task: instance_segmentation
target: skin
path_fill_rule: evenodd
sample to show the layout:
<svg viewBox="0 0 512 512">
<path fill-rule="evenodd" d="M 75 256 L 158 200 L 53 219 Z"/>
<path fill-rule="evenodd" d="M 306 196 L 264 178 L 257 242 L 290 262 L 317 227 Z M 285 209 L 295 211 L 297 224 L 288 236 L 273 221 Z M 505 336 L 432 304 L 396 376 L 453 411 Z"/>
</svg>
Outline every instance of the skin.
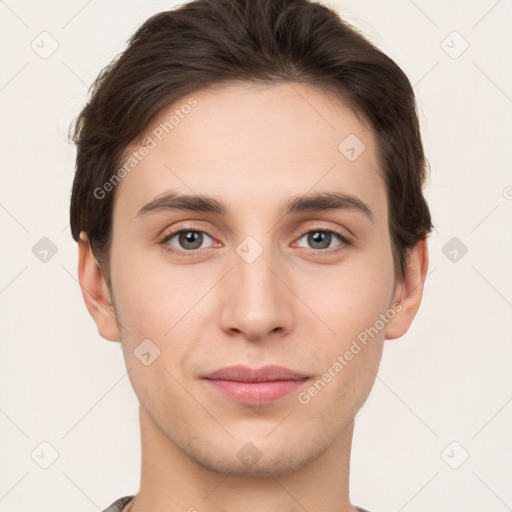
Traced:
<svg viewBox="0 0 512 512">
<path fill-rule="evenodd" d="M 355 512 L 349 498 L 349 465 L 354 419 L 373 386 L 385 339 L 395 339 L 406 333 L 420 305 L 428 263 L 427 243 L 423 240 L 411 250 L 405 278 L 397 284 L 393 270 L 385 186 L 379 171 L 372 132 L 340 99 L 305 85 L 283 83 L 275 85 L 234 84 L 192 95 L 199 103 L 120 183 L 114 205 L 111 262 L 112 289 L 108 288 L 83 232 L 79 244 L 79 277 L 85 302 L 102 338 L 121 343 L 130 379 L 139 402 L 142 449 L 141 489 L 127 508 L 133 512 L 220 511 L 264 512 L 313 510 Z M 274 363 L 308 374 L 314 383 L 349 348 L 352 341 L 397 302 L 401 308 L 352 360 L 307 404 L 299 403 L 296 391 L 269 406 L 239 404 L 211 390 L 198 375 L 229 365 L 242 364 L 255 368 Z M 334 190 L 355 195 L 370 207 L 376 220 L 372 223 L 363 213 L 347 210 L 302 213 L 283 217 L 280 209 L 290 198 L 302 194 Z M 230 211 L 224 217 L 213 213 L 164 211 L 137 217 L 142 206 L 168 190 L 189 194 L 207 194 L 225 202 Z M 166 251 L 159 237 L 174 229 L 193 229 L 204 234 L 201 248 L 175 237 L 166 246 L 181 252 L 189 251 L 192 257 Z M 355 161 L 350 161 L 337 148 L 348 134 L 356 134 L 367 148 Z M 247 236 L 252 236 L 264 250 L 256 260 L 248 264 L 235 250 Z M 325 229 L 338 229 L 353 242 L 347 246 L 334 235 L 326 250 L 306 236 Z M 133 354 L 142 340 L 150 338 L 161 354 L 147 367 Z M 245 464 L 236 454 L 250 441 L 262 456 L 254 465 Z M 155 126 L 169 118 L 177 104 L 162 112 Z"/>
</svg>

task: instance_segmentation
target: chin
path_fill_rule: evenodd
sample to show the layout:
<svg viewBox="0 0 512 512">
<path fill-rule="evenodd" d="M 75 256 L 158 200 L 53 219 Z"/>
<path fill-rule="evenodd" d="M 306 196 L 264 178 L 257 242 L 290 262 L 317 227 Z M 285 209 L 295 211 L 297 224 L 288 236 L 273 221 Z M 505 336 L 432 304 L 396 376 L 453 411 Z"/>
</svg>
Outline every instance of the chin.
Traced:
<svg viewBox="0 0 512 512">
<path fill-rule="evenodd" d="M 309 447 L 301 446 L 299 451 L 291 446 L 288 452 L 281 442 L 279 450 L 274 450 L 270 447 L 259 449 L 249 441 L 232 456 L 228 456 L 227 450 L 220 447 L 215 449 L 215 453 L 205 453 L 190 446 L 193 450 L 189 455 L 200 465 L 216 472 L 232 476 L 249 477 L 271 477 L 283 475 L 296 471 L 321 455 L 328 447 L 313 446 Z M 219 458 L 218 453 L 225 456 Z"/>
</svg>

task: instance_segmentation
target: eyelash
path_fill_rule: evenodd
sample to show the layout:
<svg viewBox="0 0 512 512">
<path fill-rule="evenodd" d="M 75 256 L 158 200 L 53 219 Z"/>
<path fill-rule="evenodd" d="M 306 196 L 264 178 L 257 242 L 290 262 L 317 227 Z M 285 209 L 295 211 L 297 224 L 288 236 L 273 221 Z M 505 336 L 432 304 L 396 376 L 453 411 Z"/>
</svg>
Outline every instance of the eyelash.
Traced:
<svg viewBox="0 0 512 512">
<path fill-rule="evenodd" d="M 171 247 L 167 242 L 175 236 L 183 232 L 194 232 L 207 234 L 213 241 L 215 239 L 209 235 L 209 234 L 202 230 L 191 227 L 187 227 L 168 232 L 158 241 L 164 248 L 166 250 L 174 254 L 182 255 L 185 257 L 192 257 L 197 255 L 197 252 L 201 249 L 196 249 L 188 251 L 180 250 Z M 317 232 L 334 234 L 338 237 L 342 243 L 341 245 L 349 246 L 353 244 L 347 237 L 337 230 L 317 227 L 310 229 L 302 233 L 297 240 L 299 240 L 308 234 Z M 334 247 L 336 248 L 324 249 L 310 249 L 316 253 L 324 253 L 331 254 L 342 249 L 342 247 Z"/>
</svg>

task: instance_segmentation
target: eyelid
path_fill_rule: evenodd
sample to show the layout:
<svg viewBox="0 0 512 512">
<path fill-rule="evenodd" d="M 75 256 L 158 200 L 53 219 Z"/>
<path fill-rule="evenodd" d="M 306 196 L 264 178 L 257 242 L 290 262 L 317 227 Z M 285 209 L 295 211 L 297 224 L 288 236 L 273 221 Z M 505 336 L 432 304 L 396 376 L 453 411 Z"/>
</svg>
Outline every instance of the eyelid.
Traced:
<svg viewBox="0 0 512 512">
<path fill-rule="evenodd" d="M 319 232 L 330 233 L 338 236 L 341 242 L 338 246 L 332 248 L 324 249 L 308 249 L 311 251 L 328 254 L 342 250 L 344 246 L 349 246 L 353 245 L 351 238 L 345 234 L 338 228 L 333 228 L 322 226 L 311 226 L 306 229 L 302 230 L 300 235 L 295 237 L 296 242 L 306 235 L 312 232 Z M 301 247 L 301 249 L 307 249 L 302 247 Z"/>
<path fill-rule="evenodd" d="M 160 236 L 158 242 L 165 247 L 165 249 L 173 253 L 182 254 L 189 256 L 195 255 L 200 251 L 215 248 L 213 247 L 209 247 L 202 249 L 196 249 L 187 251 L 174 248 L 170 249 L 167 241 L 182 232 L 187 231 L 191 231 L 204 233 L 216 243 L 220 243 L 211 235 L 206 230 L 194 225 L 187 224 L 183 226 L 179 225 L 178 227 L 164 231 L 164 234 Z M 325 249 L 308 249 L 311 251 L 329 254 L 334 251 L 341 250 L 336 248 L 339 247 L 354 245 L 350 237 L 342 232 L 341 229 L 317 225 L 313 225 L 301 229 L 294 237 L 294 243 L 296 242 L 306 235 L 312 232 L 318 231 L 330 233 L 337 235 L 341 241 L 340 245 L 333 248 Z M 307 248 L 301 247 L 302 250 Z"/>
<path fill-rule="evenodd" d="M 220 243 L 204 229 L 199 228 L 198 226 L 188 225 L 181 226 L 177 226 L 179 227 L 164 230 L 163 234 L 159 236 L 158 241 L 159 245 L 163 245 L 164 249 L 172 253 L 188 256 L 192 256 L 197 255 L 199 251 L 202 251 L 214 248 L 213 246 L 201 249 L 190 250 L 188 251 L 178 249 L 173 247 L 171 249 L 167 242 L 174 237 L 182 232 L 192 231 L 197 232 L 204 233 L 214 241 L 214 243 Z"/>
</svg>

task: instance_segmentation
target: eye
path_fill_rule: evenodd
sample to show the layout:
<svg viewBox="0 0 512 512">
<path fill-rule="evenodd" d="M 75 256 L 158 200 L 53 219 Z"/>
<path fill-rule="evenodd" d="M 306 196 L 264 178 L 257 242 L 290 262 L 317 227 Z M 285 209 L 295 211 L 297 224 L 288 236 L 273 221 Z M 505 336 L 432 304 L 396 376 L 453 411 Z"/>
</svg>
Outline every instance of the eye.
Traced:
<svg viewBox="0 0 512 512">
<path fill-rule="evenodd" d="M 307 232 L 302 235 L 299 241 L 304 238 L 307 237 L 306 243 L 311 244 L 311 248 L 315 250 L 321 250 L 328 249 L 332 248 L 331 243 L 336 236 L 342 243 L 337 245 L 350 245 L 349 240 L 344 236 L 336 231 L 332 230 L 320 229 L 315 229 Z"/>
<path fill-rule="evenodd" d="M 175 253 L 181 253 L 187 256 L 193 256 L 197 250 L 214 246 L 212 244 L 204 246 L 202 245 L 209 240 L 214 242 L 216 241 L 205 232 L 200 230 L 190 228 L 177 230 L 166 234 L 159 242 L 166 250 Z M 351 245 L 351 241 L 342 234 L 334 230 L 320 228 L 307 231 L 298 239 L 299 242 L 298 247 L 305 247 L 299 243 L 302 239 L 306 238 L 306 243 L 314 250 L 324 251 L 345 245 Z M 332 243 L 337 238 L 341 242 L 333 246 Z"/>
<path fill-rule="evenodd" d="M 161 242 L 161 243 L 167 246 L 169 245 L 176 247 L 171 241 L 175 238 L 178 244 L 179 244 L 176 250 L 181 251 L 188 252 L 201 249 L 205 238 L 212 240 L 214 240 L 203 231 L 190 229 L 183 229 L 167 234 Z"/>
</svg>

